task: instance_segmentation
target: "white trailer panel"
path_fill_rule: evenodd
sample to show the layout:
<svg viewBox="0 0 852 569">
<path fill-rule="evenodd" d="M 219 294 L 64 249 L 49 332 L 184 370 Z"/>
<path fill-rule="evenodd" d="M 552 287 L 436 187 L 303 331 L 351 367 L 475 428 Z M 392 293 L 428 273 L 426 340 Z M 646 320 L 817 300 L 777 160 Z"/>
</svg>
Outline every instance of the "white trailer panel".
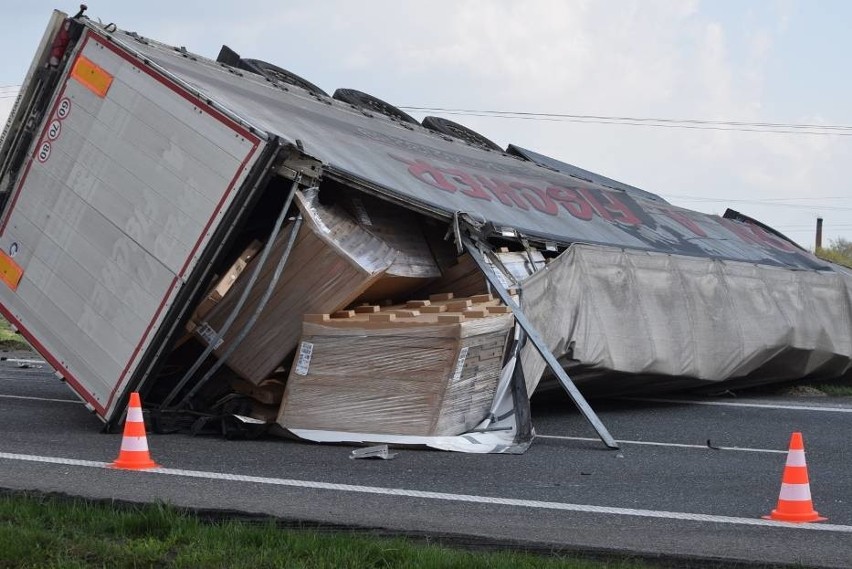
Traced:
<svg viewBox="0 0 852 569">
<path fill-rule="evenodd" d="M 184 285 L 265 144 L 262 138 L 197 98 L 175 81 L 89 28 L 81 38 L 30 149 L 27 162 L 0 218 L 0 246 L 5 264 L 21 274 L 18 284 L 0 285 L 0 309 L 101 417 L 109 421 L 171 303 Z"/>
</svg>

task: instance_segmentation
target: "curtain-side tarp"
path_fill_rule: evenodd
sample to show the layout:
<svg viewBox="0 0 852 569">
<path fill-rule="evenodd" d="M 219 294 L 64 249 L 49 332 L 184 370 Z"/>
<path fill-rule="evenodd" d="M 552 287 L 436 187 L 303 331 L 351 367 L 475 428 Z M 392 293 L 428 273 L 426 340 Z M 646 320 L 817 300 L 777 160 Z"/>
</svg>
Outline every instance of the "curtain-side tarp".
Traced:
<svg viewBox="0 0 852 569">
<path fill-rule="evenodd" d="M 612 391 L 659 384 L 686 386 L 739 378 L 742 382 L 757 383 L 815 375 L 836 377 L 850 372 L 852 364 L 852 278 L 850 274 L 785 269 L 744 263 L 577 244 L 522 284 L 522 308 L 539 329 L 556 356 L 577 372 L 579 379 L 588 378 Z M 546 366 L 528 345 L 522 358 L 531 394 Z"/>
</svg>

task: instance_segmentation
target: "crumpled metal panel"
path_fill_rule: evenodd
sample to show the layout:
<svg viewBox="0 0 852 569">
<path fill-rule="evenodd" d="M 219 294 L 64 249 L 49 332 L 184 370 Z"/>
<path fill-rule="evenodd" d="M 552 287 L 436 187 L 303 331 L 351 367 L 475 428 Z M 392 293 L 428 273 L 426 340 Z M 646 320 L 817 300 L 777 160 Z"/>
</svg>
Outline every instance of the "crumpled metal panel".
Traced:
<svg viewBox="0 0 852 569">
<path fill-rule="evenodd" d="M 802 249 L 757 226 L 678 208 L 638 189 L 610 188 L 510 155 L 479 149 L 414 125 L 403 124 L 294 87 L 278 88 L 259 76 L 230 70 L 221 64 L 152 41 L 142 42 L 120 31 L 112 35 L 121 44 L 198 89 L 205 96 L 261 130 L 296 145 L 325 165 L 326 171 L 416 209 L 449 219 L 457 212 L 465 212 L 499 226 L 511 227 L 530 237 L 566 244 L 576 242 L 593 243 L 687 255 L 802 268 L 832 269 Z"/>
<path fill-rule="evenodd" d="M 740 384 L 799 378 L 814 375 L 837 377 L 852 370 L 852 274 L 789 270 L 738 262 L 694 258 L 589 245 L 576 245 L 522 283 L 522 307 L 557 357 L 578 371 L 574 378 L 588 376 L 609 392 L 629 391 L 634 387 L 655 384 L 681 387 L 738 379 Z M 530 393 L 545 369 L 541 359 L 527 346 L 522 359 Z"/>
</svg>

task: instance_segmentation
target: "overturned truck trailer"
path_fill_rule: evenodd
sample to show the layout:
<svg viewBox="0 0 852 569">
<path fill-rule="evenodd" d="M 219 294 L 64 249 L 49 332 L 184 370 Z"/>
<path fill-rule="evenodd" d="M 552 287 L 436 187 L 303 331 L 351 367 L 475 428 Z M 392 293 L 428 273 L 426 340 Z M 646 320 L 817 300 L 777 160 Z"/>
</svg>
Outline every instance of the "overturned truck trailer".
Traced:
<svg viewBox="0 0 852 569">
<path fill-rule="evenodd" d="M 54 12 L 0 142 L 0 310 L 109 427 L 120 420 L 128 392 L 138 390 L 163 421 L 226 413 L 251 423 L 273 423 L 302 438 L 325 441 L 388 441 L 484 452 L 521 451 L 531 434 L 526 403 L 548 366 L 609 444 L 613 444 L 564 371 L 612 391 L 648 387 L 678 388 L 731 380 L 750 383 L 807 376 L 849 374 L 852 350 L 850 273 L 816 258 L 782 235 L 734 211 L 720 217 L 684 210 L 652 194 L 512 145 L 505 151 L 452 123 L 431 117 L 421 125 L 383 102 L 342 89 L 334 97 L 270 64 L 244 59 L 225 48 L 216 61 L 129 32 Z"/>
</svg>

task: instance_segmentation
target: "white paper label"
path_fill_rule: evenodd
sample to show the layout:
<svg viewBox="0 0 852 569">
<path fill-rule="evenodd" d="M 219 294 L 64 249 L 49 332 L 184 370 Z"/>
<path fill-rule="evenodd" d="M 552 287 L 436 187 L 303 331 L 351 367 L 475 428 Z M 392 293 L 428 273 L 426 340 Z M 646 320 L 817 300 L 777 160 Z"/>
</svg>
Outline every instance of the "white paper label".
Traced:
<svg viewBox="0 0 852 569">
<path fill-rule="evenodd" d="M 469 349 L 469 347 L 463 347 L 460 351 L 457 361 L 457 364 L 452 379 L 453 383 L 459 381 L 462 375 L 463 370 L 465 362 Z"/>
<path fill-rule="evenodd" d="M 223 338 L 217 338 L 217 333 L 206 321 L 199 326 L 195 330 L 198 335 L 209 345 L 215 340 L 217 340 L 214 349 L 218 349 L 223 343 Z"/>
<path fill-rule="evenodd" d="M 295 372 L 297 375 L 306 376 L 309 370 L 314 344 L 302 341 L 300 346 Z"/>
</svg>

